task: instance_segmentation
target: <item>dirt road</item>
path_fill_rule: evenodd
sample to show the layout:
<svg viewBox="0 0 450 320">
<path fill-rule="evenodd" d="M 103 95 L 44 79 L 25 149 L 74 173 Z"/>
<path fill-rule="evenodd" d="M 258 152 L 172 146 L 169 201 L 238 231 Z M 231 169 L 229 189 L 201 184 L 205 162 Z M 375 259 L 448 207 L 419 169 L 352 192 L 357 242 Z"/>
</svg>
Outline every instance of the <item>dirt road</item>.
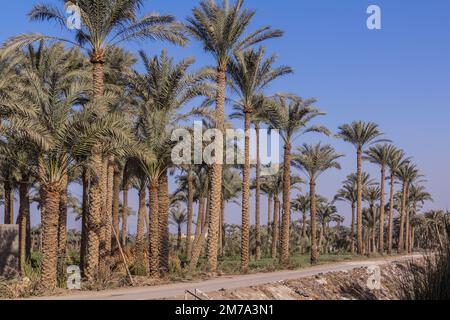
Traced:
<svg viewBox="0 0 450 320">
<path fill-rule="evenodd" d="M 316 275 L 322 273 L 335 272 L 354 269 L 362 267 L 379 266 L 397 261 L 405 261 L 422 257 L 422 255 L 410 255 L 412 256 L 394 257 L 389 257 L 372 260 L 342 262 L 323 265 L 290 271 L 281 271 L 270 273 L 261 273 L 248 275 L 226 276 L 199 282 L 192 282 L 176 283 L 151 287 L 128 288 L 97 292 L 80 292 L 65 296 L 59 296 L 39 298 L 41 300 L 149 300 L 183 296 L 186 290 L 191 290 L 198 289 L 205 293 L 217 291 L 223 289 L 234 289 L 266 284 L 274 283 L 279 281 L 299 279 Z"/>
</svg>

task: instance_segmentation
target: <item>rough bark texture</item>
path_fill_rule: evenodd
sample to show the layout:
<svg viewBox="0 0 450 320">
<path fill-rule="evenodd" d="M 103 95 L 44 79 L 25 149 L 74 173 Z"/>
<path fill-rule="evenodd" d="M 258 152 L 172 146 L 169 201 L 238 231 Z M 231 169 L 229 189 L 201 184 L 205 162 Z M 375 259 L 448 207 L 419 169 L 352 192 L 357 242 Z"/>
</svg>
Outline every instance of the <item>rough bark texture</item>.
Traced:
<svg viewBox="0 0 450 320">
<path fill-rule="evenodd" d="M 381 165 L 381 179 L 380 183 L 381 187 L 380 210 L 380 216 L 379 237 L 379 250 L 380 254 L 384 254 L 384 246 L 385 214 L 385 180 L 386 176 L 385 169 L 385 165 Z"/>
<path fill-rule="evenodd" d="M 4 223 L 7 224 L 13 224 L 14 222 L 14 214 L 13 210 L 14 195 L 12 185 L 10 181 L 5 179 L 4 184 L 4 199 L 5 197 L 4 206 Z"/>
<path fill-rule="evenodd" d="M 409 207 L 410 209 L 409 198 L 409 189 L 410 191 L 409 185 L 409 181 L 406 186 L 406 202 L 405 209 L 406 207 L 405 214 L 405 242 L 404 240 L 405 246 L 405 252 L 409 252 L 410 236 L 410 212 Z"/>
<path fill-rule="evenodd" d="M 19 188 L 19 199 L 20 203 L 19 212 L 19 251 L 20 257 L 19 261 L 20 267 L 21 272 L 23 273 L 25 267 L 30 259 L 30 248 L 28 243 L 28 239 L 30 238 L 29 232 L 30 216 L 30 207 L 29 192 L 30 186 L 28 183 L 24 183 L 28 180 L 28 177 L 24 177 L 23 180 L 24 182 L 20 183 Z"/>
<path fill-rule="evenodd" d="M 355 234 L 356 214 L 356 203 L 353 202 L 351 205 L 352 214 L 351 227 L 351 252 L 352 254 L 355 253 Z"/>
<path fill-rule="evenodd" d="M 398 247 L 398 252 L 403 254 L 404 250 L 404 230 L 406 214 L 406 199 L 407 193 L 406 184 L 404 183 L 402 187 L 401 211 L 400 226 L 399 238 Z"/>
<path fill-rule="evenodd" d="M 89 192 L 89 179 L 87 175 L 86 169 L 83 169 L 82 178 L 82 186 L 83 190 L 82 199 L 82 216 L 81 229 L 82 227 L 81 233 L 80 256 L 80 268 L 84 277 L 85 275 L 84 271 L 85 269 L 85 265 L 87 249 L 88 225 L 88 220 L 87 216 L 88 214 Z"/>
<path fill-rule="evenodd" d="M 102 203 L 101 207 L 102 225 L 100 233 L 100 256 L 99 260 L 100 266 L 105 271 L 109 266 L 111 250 L 111 234 L 112 222 L 111 209 L 110 205 L 112 205 L 112 192 L 109 192 L 109 172 L 110 174 L 109 166 L 109 162 L 107 158 L 103 157 L 103 165 L 101 177 L 101 187 Z"/>
<path fill-rule="evenodd" d="M 206 240 L 207 232 L 208 228 L 204 228 L 204 229 L 201 233 L 197 241 L 195 241 L 193 247 L 192 252 L 192 256 L 189 265 L 189 270 L 193 272 L 196 268 Z M 209 213 L 207 213 L 206 216 L 206 224 L 210 223 L 209 222 Z"/>
<path fill-rule="evenodd" d="M 187 209 L 188 219 L 187 223 L 186 244 L 186 256 L 188 260 L 190 259 L 192 247 L 192 243 L 191 239 L 192 235 L 193 211 L 193 203 L 194 197 L 193 180 L 192 171 L 190 170 L 189 169 L 187 181 L 188 179 L 188 202 Z"/>
<path fill-rule="evenodd" d="M 211 185 L 210 192 L 209 215 L 207 253 L 207 269 L 211 272 L 216 272 L 218 264 L 217 258 L 218 256 L 219 224 L 220 216 L 222 185 L 222 164 L 212 164 L 209 171 Z M 219 130 L 224 134 L 224 112 L 225 100 L 226 78 L 226 66 L 219 66 L 217 74 L 217 88 L 216 105 L 215 128 Z M 223 148 L 217 148 L 217 159 L 223 159 Z"/>
<path fill-rule="evenodd" d="M 260 146 L 260 137 L 259 133 L 260 127 L 259 123 L 255 123 L 256 135 L 256 154 L 257 158 L 256 169 L 255 197 L 255 234 L 256 246 L 255 259 L 260 261 L 261 257 L 261 233 L 260 212 L 260 203 L 261 187 L 260 183 L 261 173 L 261 169 Z"/>
<path fill-rule="evenodd" d="M 158 179 L 150 179 L 149 194 L 149 201 L 150 207 L 149 222 L 150 224 L 148 229 L 149 231 L 149 272 L 151 277 L 156 278 L 160 277 L 159 264 L 159 229 L 159 210 L 158 187 Z"/>
<path fill-rule="evenodd" d="M 266 251 L 269 256 L 271 252 L 271 250 L 270 245 L 272 237 L 272 232 L 273 224 L 272 226 L 273 220 L 273 216 L 272 212 L 273 206 L 273 196 L 269 194 L 267 196 L 268 201 L 267 206 L 267 216 L 268 220 L 267 227 L 267 251 Z"/>
<path fill-rule="evenodd" d="M 103 221 L 102 216 L 102 205 L 103 201 L 102 199 L 101 176 L 91 178 L 89 190 L 89 198 L 87 218 L 87 224 L 88 228 L 87 237 L 87 243 L 85 265 L 85 276 L 88 282 L 93 282 L 98 271 L 99 263 L 100 232 L 101 230 Z M 97 175 L 101 175 L 104 167 L 101 154 L 99 152 L 95 152 L 92 156 L 92 162 L 94 169 L 97 173 Z"/>
<path fill-rule="evenodd" d="M 362 150 L 358 148 L 357 155 L 357 250 L 358 254 L 363 254 L 364 247 L 363 244 L 363 228 L 362 205 L 363 196 L 362 177 L 363 174 L 362 169 Z"/>
<path fill-rule="evenodd" d="M 196 226 L 194 243 L 196 243 L 200 237 L 201 234 L 203 230 L 203 225 L 205 210 L 205 199 L 202 197 L 200 197 L 199 202 L 198 208 L 197 221 Z"/>
<path fill-rule="evenodd" d="M 311 228 L 311 264 L 316 264 L 318 261 L 318 257 L 319 255 L 317 245 L 317 219 L 316 214 L 317 216 L 316 201 L 316 191 L 315 189 L 316 185 L 314 180 L 310 180 L 310 200 Z"/>
<path fill-rule="evenodd" d="M 118 236 L 120 233 L 120 226 L 119 228 L 120 222 L 119 216 L 120 206 L 120 197 L 121 177 L 121 173 L 117 166 L 114 167 L 113 188 L 113 194 L 112 215 L 113 227 L 115 232 L 113 233 Z M 116 244 L 115 240 L 113 243 Z M 118 238 L 117 241 L 119 240 Z"/>
<path fill-rule="evenodd" d="M 278 242 L 279 234 L 279 214 L 280 202 L 278 196 L 274 196 L 274 217 L 272 230 L 273 236 L 272 234 L 271 253 L 271 257 L 276 259 L 277 255 Z"/>
<path fill-rule="evenodd" d="M 394 206 L 395 186 L 395 176 L 393 172 L 391 173 L 390 182 L 390 202 L 389 215 L 388 236 L 388 254 L 392 254 L 393 242 L 393 224 Z"/>
<path fill-rule="evenodd" d="M 221 210 L 221 220 L 220 239 L 220 253 L 222 257 L 225 255 L 225 251 L 226 239 L 225 235 L 226 231 L 225 224 L 225 201 L 222 201 Z"/>
<path fill-rule="evenodd" d="M 291 145 L 287 142 L 284 147 L 284 159 L 283 182 L 283 207 L 282 222 L 281 243 L 281 247 L 280 262 L 285 265 L 289 264 L 289 254 L 290 216 L 290 195 L 291 173 Z"/>
<path fill-rule="evenodd" d="M 145 184 L 142 180 L 141 187 L 139 191 L 139 204 L 137 224 L 136 239 L 136 265 L 143 268 L 146 264 L 144 261 L 144 243 L 146 216 L 146 197 Z"/>
<path fill-rule="evenodd" d="M 57 284 L 57 253 L 58 231 L 58 226 L 59 206 L 61 187 L 57 184 L 42 184 L 40 189 L 41 201 L 42 241 L 41 279 L 41 285 L 48 290 L 52 290 L 56 288 Z"/>
<path fill-rule="evenodd" d="M 62 187 L 59 204 L 58 230 L 58 263 L 57 267 L 58 273 L 58 279 L 64 280 L 66 272 L 66 254 L 67 232 L 67 217 L 68 195 L 68 174 L 66 173 L 63 178 L 61 187 Z"/>
<path fill-rule="evenodd" d="M 249 259 L 249 255 L 250 247 L 249 249 L 250 227 L 250 214 L 249 210 L 250 202 L 250 137 L 251 115 L 251 110 L 246 107 L 245 114 L 245 133 L 244 162 L 243 171 L 242 194 L 242 213 L 241 236 L 241 273 L 248 273 Z"/>
<path fill-rule="evenodd" d="M 127 243 L 127 238 L 128 232 L 127 228 L 128 224 L 128 193 L 129 191 L 128 186 L 125 186 L 123 192 L 123 198 L 122 219 L 121 239 L 121 243 L 122 247 L 126 247 Z"/>
<path fill-rule="evenodd" d="M 161 176 L 159 180 L 159 194 L 158 196 L 159 204 L 158 208 L 159 212 L 159 216 L 158 221 L 160 230 L 159 231 L 159 246 L 160 264 L 160 268 L 161 272 L 166 273 L 169 271 L 169 230 L 168 226 L 169 212 L 169 192 L 168 179 L 167 172 L 164 172 Z"/>
</svg>

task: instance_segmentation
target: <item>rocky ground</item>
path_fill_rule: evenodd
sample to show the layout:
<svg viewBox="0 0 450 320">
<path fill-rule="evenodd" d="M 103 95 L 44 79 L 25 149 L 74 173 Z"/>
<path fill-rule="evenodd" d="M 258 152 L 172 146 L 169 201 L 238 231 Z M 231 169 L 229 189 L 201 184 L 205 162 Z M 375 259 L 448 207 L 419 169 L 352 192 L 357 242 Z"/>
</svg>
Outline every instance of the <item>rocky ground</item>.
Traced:
<svg viewBox="0 0 450 320">
<path fill-rule="evenodd" d="M 406 266 L 404 263 L 394 263 L 380 267 L 381 275 L 381 279 L 379 288 L 373 288 L 373 286 L 369 285 L 371 273 L 367 268 L 359 268 L 348 271 L 335 272 L 318 275 L 297 280 L 287 281 L 253 287 L 234 289 L 236 290 L 223 290 L 207 294 L 209 298 L 215 300 L 398 300 L 398 280 Z"/>
</svg>

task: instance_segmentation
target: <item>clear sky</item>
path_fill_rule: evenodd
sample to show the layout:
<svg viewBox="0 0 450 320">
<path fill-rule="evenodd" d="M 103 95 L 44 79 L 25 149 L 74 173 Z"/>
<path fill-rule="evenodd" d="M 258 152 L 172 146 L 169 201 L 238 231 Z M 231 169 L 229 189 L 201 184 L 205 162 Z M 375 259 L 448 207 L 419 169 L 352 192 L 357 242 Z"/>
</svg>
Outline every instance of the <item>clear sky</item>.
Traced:
<svg viewBox="0 0 450 320">
<path fill-rule="evenodd" d="M 287 32 L 283 38 L 267 42 L 268 51 L 278 53 L 280 64 L 289 65 L 295 70 L 295 74 L 279 80 L 270 88 L 270 93 L 281 92 L 293 92 L 305 97 L 314 97 L 318 99 L 318 106 L 329 114 L 318 121 L 336 132 L 338 126 L 356 120 L 374 121 L 379 124 L 386 136 L 412 156 L 428 179 L 426 186 L 436 200 L 425 208 L 449 208 L 450 152 L 448 145 L 450 130 L 450 2 L 446 0 L 344 0 L 246 0 L 246 6 L 257 10 L 252 29 L 268 24 Z M 57 26 L 47 23 L 30 23 L 25 15 L 32 5 L 42 1 L 28 0 L 24 1 L 4 1 L 0 15 L 0 42 L 18 33 L 35 32 L 62 35 Z M 356 166 L 353 147 L 340 141 L 311 135 L 298 143 L 325 141 L 333 144 L 338 151 L 346 154 L 341 172 L 332 171 L 322 176 L 318 183 L 319 192 L 331 199 L 341 182 Z M 198 66 L 213 63 L 198 43 L 194 42 L 183 49 L 160 43 L 132 44 L 128 47 L 134 50 L 142 48 L 149 54 L 156 54 L 166 46 L 170 54 L 179 59 L 186 56 L 196 56 Z M 186 18 L 197 1 L 173 0 L 147 0 L 144 12 L 157 12 L 174 15 L 182 21 Z M 380 5 L 382 14 L 382 30 L 369 30 L 366 26 L 366 8 L 372 4 Z M 227 208 L 227 221 L 236 223 L 240 222 L 240 208 L 230 204 Z M 367 163 L 364 168 L 378 178 L 377 167 Z M 347 205 L 339 205 L 339 212 L 349 218 Z M 132 204 L 136 208 L 136 193 L 132 194 Z M 33 221 L 38 223 L 38 214 L 34 209 Z M 263 204 L 262 213 L 264 224 L 266 206 Z M 135 221 L 132 217 L 130 229 L 134 231 Z M 71 188 L 75 194 L 82 194 L 78 188 Z M 47 1 L 59 4 L 59 0 Z M 71 219 L 71 226 L 77 226 Z"/>
</svg>

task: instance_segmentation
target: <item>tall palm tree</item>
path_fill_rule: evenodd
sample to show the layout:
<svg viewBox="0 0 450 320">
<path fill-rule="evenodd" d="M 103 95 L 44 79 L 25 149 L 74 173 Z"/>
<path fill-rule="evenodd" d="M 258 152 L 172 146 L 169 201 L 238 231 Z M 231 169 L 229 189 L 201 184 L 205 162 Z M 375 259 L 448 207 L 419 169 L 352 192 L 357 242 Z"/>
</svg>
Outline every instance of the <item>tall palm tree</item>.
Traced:
<svg viewBox="0 0 450 320">
<path fill-rule="evenodd" d="M 298 149 L 298 155 L 295 156 L 294 161 L 294 165 L 304 171 L 307 175 L 309 179 L 310 193 L 310 204 L 311 226 L 311 264 L 316 264 L 318 261 L 317 232 L 317 212 L 316 189 L 317 178 L 323 173 L 333 168 L 340 169 L 340 165 L 337 160 L 343 156 L 342 154 L 338 154 L 331 145 L 322 145 L 320 144 L 312 145 L 305 144 Z"/>
<path fill-rule="evenodd" d="M 393 237 L 394 215 L 394 207 L 395 203 L 394 199 L 395 195 L 395 189 L 396 173 L 400 167 L 404 166 L 405 164 L 409 162 L 409 159 L 405 158 L 405 154 L 403 150 L 397 149 L 393 149 L 390 154 L 388 162 L 388 166 L 390 171 L 390 189 L 389 212 L 388 235 L 388 254 L 392 254 L 393 242 Z"/>
<path fill-rule="evenodd" d="M 293 71 L 288 67 L 279 67 L 275 68 L 273 65 L 276 61 L 276 56 L 265 58 L 265 48 L 260 48 L 257 50 L 250 49 L 243 52 L 239 52 L 235 53 L 235 58 L 229 61 L 228 71 L 232 80 L 232 87 L 239 97 L 237 104 L 237 108 L 242 110 L 244 114 L 245 143 L 244 152 L 244 157 L 242 199 L 242 233 L 241 270 L 244 274 L 248 271 L 249 257 L 249 245 L 250 219 L 249 215 L 250 193 L 250 133 L 253 109 L 253 104 L 273 80 Z M 257 172 L 256 183 L 256 203 L 258 207 L 255 211 L 256 229 L 256 260 L 261 259 L 260 218 L 259 205 L 260 189 L 259 180 L 261 172 Z"/>
<path fill-rule="evenodd" d="M 385 220 L 385 191 L 386 169 L 392 154 L 395 150 L 394 146 L 390 144 L 384 144 L 382 145 L 377 145 L 369 149 L 366 153 L 367 159 L 371 162 L 380 166 L 380 190 L 381 194 L 380 201 L 380 216 L 379 237 L 379 241 L 378 245 L 380 254 L 383 254 L 384 250 L 384 242 Z"/>
<path fill-rule="evenodd" d="M 143 6 L 143 0 L 131 0 L 125 1 L 107 0 L 103 1 L 93 0 L 76 0 L 81 14 L 81 29 L 75 31 L 76 42 L 68 41 L 88 50 L 92 66 L 93 94 L 96 104 L 94 121 L 104 116 L 108 111 L 106 103 L 102 102 L 104 93 L 104 65 L 107 60 L 108 48 L 127 41 L 144 39 L 157 40 L 167 40 L 174 43 L 183 44 L 187 41 L 180 26 L 175 23 L 173 16 L 163 16 L 153 13 L 138 19 L 137 14 Z M 107 176 L 104 167 L 107 163 L 102 152 L 102 146 L 98 143 L 93 150 L 91 157 L 93 167 L 100 179 L 92 179 L 90 183 L 88 213 L 88 224 L 92 229 L 88 234 L 88 245 L 85 274 L 88 279 L 92 280 L 99 264 L 100 244 L 102 228 L 99 223 L 104 215 L 105 208 L 102 199 L 106 199 L 104 194 Z M 55 21 L 60 24 L 62 28 L 66 29 L 66 17 L 60 9 L 50 5 L 40 4 L 34 6 L 29 13 L 30 19 L 34 21 Z M 36 34 L 23 35 L 10 39 L 7 44 L 9 51 L 40 40 L 51 40 L 55 38 Z"/>
<path fill-rule="evenodd" d="M 399 252 L 409 251 L 409 241 L 407 241 L 409 237 L 409 215 L 410 211 L 408 210 L 409 204 L 408 202 L 410 189 L 411 185 L 418 179 L 422 177 L 418 170 L 417 166 L 411 163 L 406 163 L 406 164 L 398 168 L 395 174 L 402 184 L 401 207 L 400 227 L 399 242 Z"/>
<path fill-rule="evenodd" d="M 350 124 L 346 124 L 339 127 L 339 132 L 337 137 L 352 144 L 356 148 L 357 154 L 357 222 L 357 249 L 359 255 L 363 253 L 362 219 L 362 200 L 363 194 L 362 183 L 363 161 L 363 152 L 365 147 L 381 142 L 388 142 L 388 140 L 379 138 L 384 134 L 379 129 L 377 124 L 370 122 L 366 123 L 362 121 L 358 121 Z"/>
<path fill-rule="evenodd" d="M 414 224 L 418 212 L 419 206 L 424 204 L 427 201 L 433 201 L 432 195 L 428 192 L 427 192 L 425 187 L 421 185 L 412 184 L 410 188 L 409 197 L 409 201 L 407 201 L 411 204 L 410 227 L 410 235 L 407 240 L 409 243 L 409 252 L 407 253 L 411 253 L 414 249 L 414 241 L 415 227 L 418 226 Z"/>
<path fill-rule="evenodd" d="M 288 264 L 289 260 L 289 241 L 290 217 L 291 211 L 290 207 L 291 165 L 291 151 L 293 142 L 301 135 L 311 132 L 317 132 L 329 135 L 330 133 L 327 128 L 320 126 L 309 126 L 311 121 L 318 116 L 325 115 L 318 109 L 313 107 L 316 101 L 315 99 L 311 99 L 305 100 L 297 96 L 291 95 L 277 95 L 271 100 L 272 109 L 267 115 L 267 122 L 271 128 L 278 129 L 284 142 L 284 157 L 283 180 L 283 207 L 280 261 L 284 264 Z"/>
<path fill-rule="evenodd" d="M 225 0 L 220 5 L 214 0 L 202 0 L 199 6 L 192 9 L 192 16 L 187 19 L 186 29 L 192 36 L 203 44 L 204 49 L 214 57 L 217 69 L 216 76 L 217 93 L 215 101 L 216 105 L 215 126 L 223 135 L 225 127 L 225 104 L 226 74 L 227 68 L 232 56 L 236 52 L 242 51 L 264 40 L 281 36 L 282 32 L 278 30 L 273 30 L 269 27 L 263 27 L 245 36 L 255 12 L 243 8 L 244 0 L 237 0 L 232 4 Z M 213 164 L 210 171 L 211 179 L 211 192 L 209 229 L 208 234 L 207 267 L 211 272 L 215 272 L 217 268 L 218 245 L 221 201 L 222 163 L 223 156 L 222 149 L 218 148 L 216 156 L 220 163 Z"/>
</svg>

